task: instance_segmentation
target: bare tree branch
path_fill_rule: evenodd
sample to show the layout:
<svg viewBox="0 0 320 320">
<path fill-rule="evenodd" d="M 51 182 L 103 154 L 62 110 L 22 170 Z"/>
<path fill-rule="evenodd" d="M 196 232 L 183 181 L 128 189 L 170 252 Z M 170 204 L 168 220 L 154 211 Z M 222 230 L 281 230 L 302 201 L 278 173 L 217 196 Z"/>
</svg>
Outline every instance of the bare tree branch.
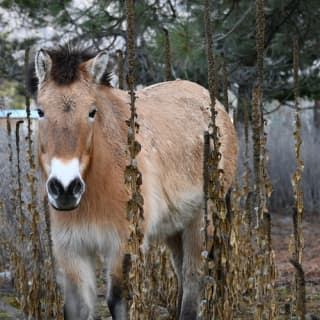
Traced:
<svg viewBox="0 0 320 320">
<path fill-rule="evenodd" d="M 221 36 L 214 38 L 214 41 L 220 41 L 225 40 L 228 36 L 234 32 L 245 19 L 254 7 L 255 6 L 250 6 L 245 12 L 243 15 L 234 25 L 227 33 Z"/>
</svg>

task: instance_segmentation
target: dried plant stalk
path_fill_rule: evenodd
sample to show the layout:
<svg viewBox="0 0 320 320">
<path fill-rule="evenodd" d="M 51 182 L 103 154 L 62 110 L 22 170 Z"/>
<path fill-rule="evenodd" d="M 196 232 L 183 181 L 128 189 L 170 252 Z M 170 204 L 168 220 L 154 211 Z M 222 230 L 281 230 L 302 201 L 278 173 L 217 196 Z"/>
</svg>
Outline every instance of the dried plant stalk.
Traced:
<svg viewBox="0 0 320 320">
<path fill-rule="evenodd" d="M 219 129 L 216 124 L 216 118 L 217 112 L 215 108 L 215 101 L 217 93 L 216 66 L 212 42 L 212 34 L 210 12 L 211 14 L 210 1 L 205 0 L 205 18 L 206 44 L 208 64 L 208 83 L 211 102 L 210 110 L 211 114 L 209 129 L 210 137 L 213 146 L 208 161 L 208 194 L 210 201 L 210 205 L 214 234 L 213 233 L 212 254 L 214 263 L 212 268 L 212 261 L 209 261 L 209 256 L 205 250 L 203 255 L 206 260 L 205 263 L 206 279 L 204 305 L 201 316 L 205 319 L 210 319 L 213 317 L 219 319 L 232 319 L 233 310 L 232 309 L 232 303 L 230 295 L 231 274 L 228 272 L 229 268 L 229 261 L 230 247 L 229 243 L 230 233 L 230 224 L 227 218 L 227 213 L 224 196 L 223 177 L 223 172 L 219 168 L 220 155 Z M 205 220 L 205 227 L 207 223 Z"/>
<path fill-rule="evenodd" d="M 300 264 L 302 260 L 303 242 L 302 229 L 303 205 L 302 177 L 304 164 L 301 158 L 301 146 L 302 142 L 301 135 L 301 124 L 299 102 L 298 100 L 299 96 L 299 84 L 298 80 L 299 58 L 299 50 L 298 41 L 296 38 L 294 41 L 294 51 L 293 55 L 294 71 L 294 87 L 295 109 L 295 123 L 296 129 L 294 133 L 295 145 L 295 153 L 297 164 L 297 169 L 293 177 L 293 184 L 296 203 L 297 215 L 297 236 L 295 240 L 295 257 Z"/>
<path fill-rule="evenodd" d="M 224 54 L 222 54 L 222 73 L 223 91 L 223 103 L 226 111 L 229 113 L 229 107 L 228 90 L 228 78 L 227 73 L 226 60 Z"/>
<path fill-rule="evenodd" d="M 14 182 L 14 173 L 13 154 L 12 143 L 12 139 L 11 135 L 12 131 L 11 125 L 10 118 L 11 113 L 8 113 L 7 116 L 6 123 L 8 147 L 8 157 L 10 172 L 10 181 L 9 185 L 10 191 L 10 202 L 12 206 L 13 207 L 14 207 L 13 202 L 14 204 L 14 187 L 13 187 L 15 183 Z"/>
<path fill-rule="evenodd" d="M 118 71 L 119 85 L 119 89 L 124 89 L 124 60 L 122 51 L 119 49 L 115 52 L 117 53 L 118 67 Z"/>
<path fill-rule="evenodd" d="M 209 185 L 208 167 L 210 152 L 210 136 L 208 131 L 204 131 L 204 146 L 203 167 L 203 182 L 204 204 L 204 246 L 206 254 L 207 257 L 209 251 L 208 234 L 208 229 L 210 221 L 209 222 L 208 211 L 208 204 L 209 196 L 208 183 Z M 206 270 L 206 274 L 208 274 L 209 270 Z M 205 266 L 208 268 L 208 265 Z"/>
<path fill-rule="evenodd" d="M 143 198 L 141 191 L 142 177 L 137 165 L 136 157 L 142 148 L 136 139 L 136 133 L 139 129 L 139 125 L 136 121 L 137 115 L 135 104 L 136 97 L 135 92 L 135 44 L 134 21 L 134 5 L 133 0 L 127 0 L 126 5 L 128 45 L 128 63 L 129 67 L 128 84 L 130 99 L 130 105 L 131 115 L 127 122 L 129 128 L 128 133 L 128 146 L 130 157 L 130 164 L 126 167 L 125 174 L 125 181 L 129 194 L 130 198 L 127 205 L 127 216 L 130 224 L 129 229 L 130 234 L 127 246 L 127 252 L 131 257 L 131 267 L 126 278 L 125 284 L 127 288 L 131 299 L 130 304 L 129 315 L 130 319 L 149 319 L 150 308 L 146 301 L 145 277 L 144 259 L 141 249 L 143 238 L 142 226 L 143 218 Z"/>
<path fill-rule="evenodd" d="M 256 38 L 257 60 L 257 81 L 261 88 L 262 90 L 264 75 L 263 77 L 264 67 L 264 47 L 265 27 L 264 6 L 264 0 L 256 0 Z"/>
<path fill-rule="evenodd" d="M 25 315 L 27 316 L 30 314 L 29 303 L 29 293 L 27 271 L 24 254 L 27 247 L 26 244 L 25 230 L 27 221 L 23 208 L 22 189 L 22 184 L 20 156 L 20 128 L 24 121 L 21 120 L 16 122 L 16 145 L 17 187 L 15 191 L 16 207 L 16 214 L 19 218 L 17 222 L 18 224 L 18 233 L 16 246 L 17 250 L 16 263 L 16 277 L 15 281 L 16 289 L 19 297 L 21 308 Z"/>
<path fill-rule="evenodd" d="M 264 239 L 263 228 L 261 225 L 263 221 L 263 209 L 261 205 L 261 200 L 260 196 L 261 192 L 261 179 L 262 179 L 260 158 L 261 154 L 261 146 L 260 142 L 261 138 L 261 130 L 260 97 L 260 91 L 257 87 L 253 94 L 252 126 L 253 140 L 253 150 L 254 154 L 253 159 L 254 167 L 254 205 L 256 217 L 256 222 L 255 231 L 257 251 L 258 254 L 254 262 L 255 270 L 255 276 L 256 304 L 255 319 L 263 320 L 264 302 L 264 291 L 263 266 L 264 262 L 263 255 L 264 255 L 263 248 Z"/>
<path fill-rule="evenodd" d="M 295 214 L 296 212 L 294 227 L 294 249 L 291 253 L 296 264 L 294 264 L 296 272 L 295 275 L 295 296 L 298 319 L 305 319 L 305 313 L 305 293 L 299 291 L 305 290 L 301 284 L 301 275 L 300 268 L 301 270 L 303 248 L 304 246 L 302 228 L 302 223 L 304 207 L 303 196 L 302 183 L 303 169 L 304 165 L 301 156 L 301 147 L 302 143 L 301 132 L 301 125 L 299 101 L 299 79 L 298 75 L 299 65 L 299 46 L 298 39 L 295 38 L 293 44 L 293 61 L 294 83 L 295 114 L 295 130 L 293 134 L 295 142 L 295 154 L 297 166 L 292 178 L 292 182 L 295 200 Z"/>
<path fill-rule="evenodd" d="M 10 174 L 9 187 L 9 199 L 7 199 L 11 208 L 15 207 L 16 198 L 15 193 L 16 193 L 15 189 L 14 168 L 13 160 L 12 137 L 11 135 L 12 131 L 10 119 L 10 111 L 7 115 L 6 124 L 8 144 L 8 157 Z M 14 273 L 13 278 L 16 278 L 17 266 L 18 259 L 17 250 L 15 250 L 15 242 L 14 244 L 15 239 L 11 239 L 7 238 L 6 243 L 9 249 L 10 260 L 13 272 Z M 3 220 L 4 226 L 8 221 L 7 212 L 4 212 L 4 207 L 2 202 L 1 207 L 3 216 Z M 17 283 L 15 283 L 15 284 L 17 288 Z M 15 217 L 16 219 L 16 214 Z"/>
<path fill-rule="evenodd" d="M 25 50 L 24 63 L 24 76 L 25 82 L 28 76 L 28 68 L 29 62 L 30 48 L 28 48 Z M 30 98 L 26 93 L 25 98 L 26 110 L 27 118 L 30 119 Z"/>
<path fill-rule="evenodd" d="M 303 269 L 301 265 L 298 261 L 291 259 L 290 260 L 291 264 L 293 265 L 296 271 L 297 287 L 296 293 L 297 293 L 296 301 L 297 317 L 298 320 L 305 320 L 306 318 L 306 297 L 305 278 Z"/>
<path fill-rule="evenodd" d="M 42 265 L 41 256 L 41 245 L 39 232 L 38 228 L 39 224 L 39 213 L 37 209 L 36 196 L 36 185 L 35 166 L 33 150 L 32 131 L 32 122 L 30 116 L 30 100 L 27 95 L 25 98 L 26 105 L 27 121 L 28 132 L 27 135 L 27 140 L 28 146 L 27 150 L 29 166 L 29 171 L 27 175 L 27 179 L 30 187 L 31 201 L 27 206 L 27 208 L 32 218 L 32 232 L 31 236 L 32 244 L 32 264 L 31 283 L 32 283 L 29 296 L 30 310 L 31 315 L 37 320 L 41 318 L 41 285 L 42 281 L 41 276 L 41 269 Z M 29 55 L 29 49 L 26 49 L 25 54 L 25 75 L 28 71 Z"/>
<path fill-rule="evenodd" d="M 257 85 L 254 90 L 253 95 L 253 108 L 252 117 L 253 139 L 254 186 L 254 205 L 256 217 L 255 237 L 256 239 L 255 272 L 255 302 L 256 306 L 255 315 L 255 319 L 263 319 L 266 317 L 269 319 L 274 319 L 276 313 L 275 302 L 275 277 L 274 254 L 271 242 L 271 229 L 270 216 L 267 209 L 267 198 L 271 192 L 271 186 L 269 182 L 266 167 L 266 152 L 265 148 L 266 142 L 266 135 L 264 131 L 264 120 L 262 104 L 263 87 L 264 47 L 265 17 L 264 19 L 264 0 L 256 0 L 256 17 L 257 31 L 256 36 L 257 58 Z"/>
<path fill-rule="evenodd" d="M 163 28 L 164 36 L 164 41 L 165 55 L 165 59 L 166 81 L 170 81 L 173 80 L 171 69 L 171 55 L 170 44 L 169 33 L 167 29 L 165 28 Z"/>
<path fill-rule="evenodd" d="M 254 302 L 252 298 L 254 292 L 253 288 L 254 284 L 254 272 L 253 267 L 254 263 L 253 258 L 254 256 L 252 224 L 253 202 L 251 183 L 251 176 L 249 148 L 249 120 L 248 107 L 247 103 L 244 107 L 244 126 L 245 148 L 244 153 L 245 157 L 244 164 L 243 185 L 241 189 L 237 180 L 235 184 L 232 201 L 233 207 L 233 217 L 230 243 L 232 247 L 232 260 L 231 264 L 232 268 L 230 271 L 234 275 L 233 280 L 233 284 L 234 306 L 239 309 L 241 305 L 252 305 Z M 242 206 L 240 202 L 244 202 Z"/>
<path fill-rule="evenodd" d="M 48 243 L 47 248 L 47 260 L 45 263 L 45 267 L 48 271 L 46 274 L 46 283 L 47 289 L 44 304 L 46 307 L 45 314 L 45 318 L 48 319 L 53 318 L 51 319 L 64 320 L 63 311 L 63 300 L 59 289 L 56 280 L 56 276 L 55 263 L 52 248 L 51 227 L 50 220 L 50 216 L 47 196 L 44 197 L 43 203 L 43 207 L 45 222 L 45 227 L 47 238 Z"/>
<path fill-rule="evenodd" d="M 212 304 L 213 286 L 214 286 L 212 272 L 213 274 L 213 262 L 212 258 L 209 253 L 210 249 L 210 245 L 209 240 L 208 230 L 210 222 L 208 209 L 209 193 L 209 170 L 210 144 L 210 135 L 208 131 L 204 131 L 204 144 L 203 167 L 203 183 L 204 205 L 204 225 L 203 230 L 204 234 L 203 239 L 204 243 L 203 244 L 204 251 L 202 252 L 203 264 L 203 275 L 205 279 L 205 290 L 203 299 L 201 303 L 200 313 L 199 317 L 202 319 L 209 319 L 213 312 L 213 302 Z"/>
</svg>

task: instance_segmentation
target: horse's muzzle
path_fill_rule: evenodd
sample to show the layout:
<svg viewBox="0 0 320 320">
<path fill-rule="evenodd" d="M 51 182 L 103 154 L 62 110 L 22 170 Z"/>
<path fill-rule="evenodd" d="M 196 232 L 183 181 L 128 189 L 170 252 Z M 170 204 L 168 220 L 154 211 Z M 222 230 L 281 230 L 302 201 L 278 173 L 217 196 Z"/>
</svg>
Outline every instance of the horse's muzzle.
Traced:
<svg viewBox="0 0 320 320">
<path fill-rule="evenodd" d="M 53 208 L 57 210 L 62 211 L 74 210 L 79 206 L 82 195 L 84 193 L 85 187 L 84 183 L 81 178 L 75 178 L 70 182 L 68 186 L 64 186 L 57 178 L 51 177 L 47 182 L 47 190 L 49 199 L 49 203 L 51 204 Z"/>
</svg>

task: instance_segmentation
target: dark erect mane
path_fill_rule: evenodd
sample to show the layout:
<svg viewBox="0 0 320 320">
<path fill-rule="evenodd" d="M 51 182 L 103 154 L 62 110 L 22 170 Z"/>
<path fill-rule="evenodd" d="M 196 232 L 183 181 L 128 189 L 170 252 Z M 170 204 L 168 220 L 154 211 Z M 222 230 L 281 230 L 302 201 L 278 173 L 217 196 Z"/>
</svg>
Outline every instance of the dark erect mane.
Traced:
<svg viewBox="0 0 320 320">
<path fill-rule="evenodd" d="M 84 48 L 81 44 L 75 44 L 67 43 L 57 47 L 45 49 L 50 56 L 52 60 L 51 79 L 59 85 L 65 85 L 70 84 L 78 80 L 80 71 L 79 68 L 80 64 L 93 58 L 97 55 L 98 51 L 92 47 L 88 47 Z M 35 67 L 34 61 L 29 65 L 29 69 L 26 86 L 31 95 L 31 96 L 35 96 L 37 92 L 38 80 L 35 73 Z M 110 86 L 111 75 L 108 71 L 102 76 L 100 84 Z"/>
</svg>

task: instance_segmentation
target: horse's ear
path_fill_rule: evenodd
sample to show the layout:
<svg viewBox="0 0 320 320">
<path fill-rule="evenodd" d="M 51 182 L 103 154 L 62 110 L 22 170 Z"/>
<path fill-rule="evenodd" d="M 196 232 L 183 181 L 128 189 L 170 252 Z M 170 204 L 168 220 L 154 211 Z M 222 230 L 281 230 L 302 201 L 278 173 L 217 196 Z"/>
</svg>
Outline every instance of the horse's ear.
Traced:
<svg viewBox="0 0 320 320">
<path fill-rule="evenodd" d="M 89 71 L 90 75 L 94 80 L 95 82 L 99 84 L 103 82 L 105 74 L 107 74 L 107 69 L 109 57 L 107 51 L 103 51 L 98 54 L 93 59 L 89 65 Z"/>
<path fill-rule="evenodd" d="M 44 49 L 40 49 L 36 54 L 35 59 L 35 70 L 39 83 L 39 85 L 48 78 L 49 75 L 52 67 L 52 61 L 50 56 Z"/>
</svg>

